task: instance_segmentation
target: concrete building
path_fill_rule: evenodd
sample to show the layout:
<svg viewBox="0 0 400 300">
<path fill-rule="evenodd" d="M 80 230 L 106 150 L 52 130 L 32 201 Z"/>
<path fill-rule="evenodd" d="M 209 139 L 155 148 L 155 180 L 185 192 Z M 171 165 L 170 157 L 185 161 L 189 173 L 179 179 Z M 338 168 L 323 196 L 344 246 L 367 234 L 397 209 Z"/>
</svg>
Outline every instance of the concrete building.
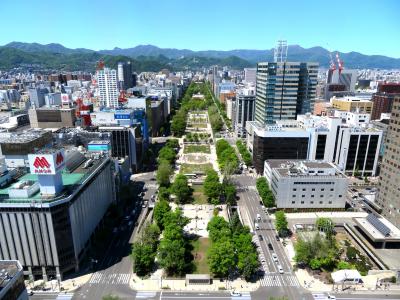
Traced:
<svg viewBox="0 0 400 300">
<path fill-rule="evenodd" d="M 339 110 L 350 112 L 354 112 L 367 113 L 371 114 L 373 105 L 373 102 L 356 97 L 352 97 L 348 96 L 346 97 L 341 97 L 339 98 L 335 97 L 331 98 L 330 102 L 331 102 L 333 108 Z"/>
<path fill-rule="evenodd" d="M 335 70 L 333 71 L 329 81 L 328 84 L 341 84 L 345 86 L 345 90 L 351 92 L 355 93 L 355 86 L 357 82 L 358 73 L 357 70 L 345 69 L 344 69 L 340 71 L 339 70 Z"/>
<path fill-rule="evenodd" d="M 75 108 L 46 107 L 37 108 L 29 109 L 28 113 L 29 115 L 30 123 L 32 128 L 52 128 L 71 127 L 75 126 L 76 119 Z"/>
<path fill-rule="evenodd" d="M 126 90 L 133 87 L 134 86 L 133 81 L 133 77 L 132 66 L 130 61 L 126 62 L 119 62 L 118 65 L 118 81 L 119 89 L 127 91 Z"/>
<path fill-rule="evenodd" d="M 342 209 L 345 207 L 348 184 L 348 178 L 337 169 L 335 165 L 322 161 L 297 161 L 275 160 L 265 160 L 264 175 L 268 181 L 275 198 L 277 208 L 294 209 L 303 209 L 307 208 L 316 209 Z"/>
<path fill-rule="evenodd" d="M 244 80 L 246 83 L 250 83 L 255 84 L 256 82 L 256 73 L 257 69 L 255 68 L 244 68 Z"/>
<path fill-rule="evenodd" d="M 394 99 L 389 127 L 387 135 L 385 151 L 382 162 L 379 184 L 379 189 L 377 198 L 377 202 L 383 209 L 382 215 L 400 229 L 400 192 L 399 188 L 400 176 L 400 96 Z"/>
<path fill-rule="evenodd" d="M 45 105 L 45 95 L 50 92 L 49 91 L 47 88 L 35 87 L 37 88 L 29 88 L 29 96 L 30 102 L 33 107 L 37 108 L 41 107 Z"/>
<path fill-rule="evenodd" d="M 318 69 L 318 63 L 282 62 L 263 62 L 257 64 L 256 103 L 256 107 L 255 120 L 261 124 L 273 124 L 277 121 L 282 120 L 295 120 L 297 115 L 307 113 L 313 111 L 316 92 Z"/>
<path fill-rule="evenodd" d="M 90 239 L 111 203 L 115 201 L 114 168 L 115 164 L 107 156 L 93 155 L 89 153 L 85 156 L 80 152 L 73 150 L 65 151 L 61 149 L 49 151 L 37 151 L 29 156 L 30 173 L 20 176 L 17 181 L 0 190 L 0 260 L 19 259 L 26 275 L 33 279 L 42 278 L 46 280 L 53 278 L 62 279 L 63 274 L 72 271 L 78 271 L 87 251 Z"/>
<path fill-rule="evenodd" d="M 381 118 L 381 113 L 389 113 L 391 112 L 394 99 L 396 96 L 400 96 L 400 83 L 384 83 L 378 85 L 377 93 L 374 93 L 372 97 L 373 107 L 371 117 L 372 120 L 376 120 Z"/>
<path fill-rule="evenodd" d="M 117 73 L 115 69 L 103 68 L 105 69 L 98 70 L 96 74 L 97 76 L 97 80 L 99 91 L 99 95 L 100 105 L 113 108 L 118 108 L 119 104 L 118 100 L 119 94 L 117 82 Z"/>
<path fill-rule="evenodd" d="M 235 107 L 234 128 L 235 132 L 238 137 L 246 137 L 246 121 L 254 121 L 255 109 L 256 96 L 253 94 L 246 94 L 241 92 L 237 94 L 235 102 Z"/>
<path fill-rule="evenodd" d="M 58 93 L 49 93 L 45 95 L 45 105 L 49 107 L 52 106 L 61 106 L 62 103 L 61 98 L 61 93 L 57 92 Z"/>
<path fill-rule="evenodd" d="M 262 173 L 265 159 L 299 159 L 320 160 L 335 163 L 339 169 L 349 175 L 376 176 L 379 154 L 382 141 L 382 131 L 372 127 L 367 121 L 369 116 L 365 114 L 339 112 L 337 117 L 319 117 L 308 114 L 299 116 L 297 121 L 279 121 L 273 126 L 261 126 L 256 122 L 247 122 L 246 126 L 247 134 L 247 145 L 253 156 L 253 163 L 258 173 Z"/>
<path fill-rule="evenodd" d="M 0 299 L 5 300 L 28 300 L 28 296 L 25 285 L 24 280 L 23 268 L 19 261 L 15 260 L 0 260 Z"/>
</svg>

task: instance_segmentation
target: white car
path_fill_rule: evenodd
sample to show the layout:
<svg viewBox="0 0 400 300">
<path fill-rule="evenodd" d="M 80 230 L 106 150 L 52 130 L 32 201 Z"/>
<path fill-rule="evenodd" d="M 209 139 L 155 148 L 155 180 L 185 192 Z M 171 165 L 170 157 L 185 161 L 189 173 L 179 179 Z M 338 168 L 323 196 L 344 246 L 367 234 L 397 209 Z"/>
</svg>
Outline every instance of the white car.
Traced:
<svg viewBox="0 0 400 300">
<path fill-rule="evenodd" d="M 238 297 L 242 295 L 241 294 L 240 292 L 231 291 L 230 294 L 232 296 Z"/>
<path fill-rule="evenodd" d="M 261 218 L 260 214 L 257 214 L 256 217 L 259 222 L 261 219 Z"/>
<path fill-rule="evenodd" d="M 255 225 L 255 229 L 258 230 L 260 229 L 259 224 L 257 223 L 253 224 Z"/>
<path fill-rule="evenodd" d="M 278 258 L 276 254 L 274 253 L 272 253 L 272 257 L 274 262 L 278 262 Z"/>
<path fill-rule="evenodd" d="M 278 265 L 277 267 L 280 274 L 283 274 L 284 272 L 284 271 L 281 265 Z"/>
</svg>

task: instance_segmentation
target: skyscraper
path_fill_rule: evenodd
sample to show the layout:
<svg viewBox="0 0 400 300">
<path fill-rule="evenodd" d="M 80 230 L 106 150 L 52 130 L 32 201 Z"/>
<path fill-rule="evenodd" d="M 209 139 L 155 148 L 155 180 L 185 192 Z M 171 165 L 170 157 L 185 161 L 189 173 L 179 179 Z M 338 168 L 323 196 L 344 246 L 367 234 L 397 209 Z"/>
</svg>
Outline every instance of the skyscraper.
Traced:
<svg viewBox="0 0 400 300">
<path fill-rule="evenodd" d="M 399 186 L 400 178 L 400 95 L 394 99 L 390 121 L 387 135 L 385 152 L 382 161 L 377 202 L 383 210 L 382 214 L 396 226 L 400 228 L 400 190 Z"/>
<path fill-rule="evenodd" d="M 99 94 L 100 104 L 104 106 L 111 107 L 119 107 L 118 99 L 117 74 L 116 70 L 107 68 L 104 68 L 97 71 L 97 78 L 99 90 Z"/>
<path fill-rule="evenodd" d="M 242 91 L 236 95 L 236 99 L 234 124 L 234 128 L 237 136 L 244 137 L 246 132 L 246 122 L 255 120 L 254 119 L 255 103 L 255 99 L 254 90 L 253 93 L 245 93 L 248 91 Z"/>
<path fill-rule="evenodd" d="M 318 63 L 284 62 L 262 62 L 257 64 L 256 87 L 256 109 L 255 120 L 261 124 L 272 124 L 279 120 L 295 120 L 297 115 L 313 111 L 316 92 L 318 69 Z"/>
<path fill-rule="evenodd" d="M 130 61 L 126 62 L 119 62 L 118 65 L 118 84 L 120 89 L 123 90 L 128 90 L 126 89 L 131 88 L 135 85 L 133 83 L 133 79 L 132 66 Z"/>
</svg>

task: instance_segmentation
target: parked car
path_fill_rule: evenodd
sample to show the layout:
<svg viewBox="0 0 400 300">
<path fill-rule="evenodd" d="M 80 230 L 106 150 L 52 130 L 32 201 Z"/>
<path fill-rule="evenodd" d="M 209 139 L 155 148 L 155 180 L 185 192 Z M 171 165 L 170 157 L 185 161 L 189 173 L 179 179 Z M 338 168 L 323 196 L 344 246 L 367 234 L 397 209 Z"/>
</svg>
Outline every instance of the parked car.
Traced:
<svg viewBox="0 0 400 300">
<path fill-rule="evenodd" d="M 260 214 L 257 214 L 256 217 L 259 222 L 261 219 L 261 218 Z"/>
<path fill-rule="evenodd" d="M 147 201 L 144 201 L 142 205 L 142 209 L 143 208 L 147 207 Z"/>
<path fill-rule="evenodd" d="M 259 224 L 257 223 L 253 224 L 255 225 L 255 229 L 258 230 L 260 229 Z"/>
<path fill-rule="evenodd" d="M 262 235 L 258 235 L 260 241 L 263 241 L 263 236 Z"/>
<path fill-rule="evenodd" d="M 280 241 L 280 239 L 278 235 L 275 235 L 276 240 L 279 241 Z"/>
</svg>

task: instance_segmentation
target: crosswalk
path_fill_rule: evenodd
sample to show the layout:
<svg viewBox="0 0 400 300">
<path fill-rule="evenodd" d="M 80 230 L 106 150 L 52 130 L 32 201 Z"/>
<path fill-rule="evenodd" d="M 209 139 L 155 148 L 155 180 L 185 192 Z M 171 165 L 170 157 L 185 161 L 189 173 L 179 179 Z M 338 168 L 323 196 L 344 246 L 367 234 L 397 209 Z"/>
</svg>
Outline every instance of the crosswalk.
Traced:
<svg viewBox="0 0 400 300">
<path fill-rule="evenodd" d="M 288 286 L 292 286 L 296 287 L 300 286 L 300 284 L 296 276 L 294 275 L 264 275 L 264 277 L 260 279 L 260 282 L 261 286 L 271 287 Z"/>
<path fill-rule="evenodd" d="M 131 274 L 107 274 L 99 272 L 95 272 L 92 276 L 89 282 L 91 284 L 113 284 L 117 285 L 122 284 L 128 284 L 131 276 Z"/>
<path fill-rule="evenodd" d="M 233 296 L 232 295 L 231 300 L 251 300 L 251 296 L 249 292 L 244 292 L 240 294 L 242 295 L 240 296 Z"/>
<path fill-rule="evenodd" d="M 72 293 L 61 293 L 57 296 L 56 300 L 69 300 L 73 298 L 74 294 Z"/>
<path fill-rule="evenodd" d="M 136 295 L 136 299 L 145 299 L 154 298 L 157 294 L 156 292 L 148 291 L 138 291 Z"/>
</svg>

